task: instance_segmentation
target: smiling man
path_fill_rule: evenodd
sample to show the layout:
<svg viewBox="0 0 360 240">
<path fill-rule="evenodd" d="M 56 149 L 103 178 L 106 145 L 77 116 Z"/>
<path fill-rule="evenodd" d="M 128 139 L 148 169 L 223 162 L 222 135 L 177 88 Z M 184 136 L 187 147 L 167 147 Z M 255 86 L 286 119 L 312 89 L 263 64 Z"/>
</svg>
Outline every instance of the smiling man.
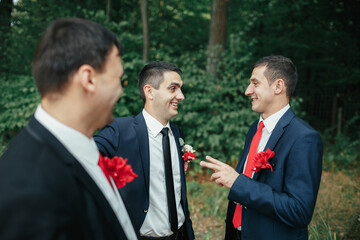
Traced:
<svg viewBox="0 0 360 240">
<path fill-rule="evenodd" d="M 181 147 L 179 143 L 179 138 L 184 138 L 182 131 L 168 121 L 178 114 L 178 105 L 184 98 L 181 88 L 183 84 L 180 74 L 181 70 L 173 64 L 165 62 L 152 62 L 143 68 L 138 79 L 138 88 L 145 105 L 143 111 L 136 116 L 116 118 L 114 122 L 108 125 L 102 130 L 94 138 L 101 153 L 109 157 L 118 156 L 128 159 L 128 163 L 132 165 L 134 172 L 140 176 L 122 188 L 120 192 L 127 206 L 131 211 L 142 239 L 185 239 L 190 240 L 194 239 L 194 235 L 187 202 L 184 168 L 184 162 L 181 156 Z"/>
<path fill-rule="evenodd" d="M 239 239 L 246 240 L 283 240 L 294 239 L 303 240 L 308 239 L 308 231 L 307 227 L 311 220 L 315 205 L 321 177 L 323 148 L 320 136 L 315 130 L 295 115 L 289 104 L 290 98 L 295 89 L 297 78 L 297 71 L 291 60 L 282 56 L 269 56 L 261 59 L 255 64 L 245 95 L 251 98 L 252 110 L 260 114 L 259 120 L 252 125 L 246 137 L 244 149 L 236 169 L 207 155 L 208 162 L 201 161 L 201 165 L 214 171 L 211 180 L 230 189 L 228 197 L 229 201 L 226 223 L 226 231 L 225 240 L 235 240 Z"/>
</svg>

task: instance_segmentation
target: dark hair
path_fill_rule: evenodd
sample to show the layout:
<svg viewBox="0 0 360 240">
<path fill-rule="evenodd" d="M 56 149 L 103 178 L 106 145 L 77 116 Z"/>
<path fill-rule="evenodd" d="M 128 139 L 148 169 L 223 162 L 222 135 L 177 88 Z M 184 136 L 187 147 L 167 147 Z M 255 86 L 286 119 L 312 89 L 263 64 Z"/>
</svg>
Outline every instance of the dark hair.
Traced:
<svg viewBox="0 0 360 240">
<path fill-rule="evenodd" d="M 283 56 L 267 56 L 262 58 L 255 63 L 254 68 L 259 67 L 265 66 L 266 68 L 264 74 L 267 79 L 269 84 L 272 84 L 275 80 L 279 79 L 283 79 L 285 83 L 286 89 L 286 94 L 290 97 L 293 93 L 295 89 L 297 81 L 297 72 L 296 68 L 293 63 L 290 59 Z"/>
<path fill-rule="evenodd" d="M 110 50 L 116 45 L 121 55 L 122 51 L 121 43 L 113 33 L 101 25 L 89 20 L 74 18 L 63 18 L 54 21 L 49 25 L 40 40 L 37 46 L 33 63 L 33 74 L 36 84 L 41 95 L 51 92 L 61 92 L 68 82 L 71 75 L 81 66 L 85 64 L 90 64 L 97 71 L 102 72 L 107 57 Z"/>
<path fill-rule="evenodd" d="M 160 85 L 163 81 L 164 80 L 163 76 L 165 72 L 172 71 L 176 72 L 176 73 L 180 74 L 183 72 L 177 66 L 171 63 L 167 62 L 156 61 L 148 64 L 144 66 L 139 75 L 138 80 L 138 87 L 141 97 L 145 103 L 146 100 L 143 88 L 146 84 L 148 84 L 153 87 L 153 88 L 158 89 Z"/>
</svg>

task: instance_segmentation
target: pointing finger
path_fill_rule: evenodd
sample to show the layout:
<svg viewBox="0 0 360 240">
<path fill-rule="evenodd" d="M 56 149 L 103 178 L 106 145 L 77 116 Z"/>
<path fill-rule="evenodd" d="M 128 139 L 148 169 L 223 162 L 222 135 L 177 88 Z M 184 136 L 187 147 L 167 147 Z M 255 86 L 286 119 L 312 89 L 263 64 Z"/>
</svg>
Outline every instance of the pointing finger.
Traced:
<svg viewBox="0 0 360 240">
<path fill-rule="evenodd" d="M 210 169 L 214 171 L 216 171 L 220 168 L 216 165 L 208 162 L 202 161 L 201 160 L 200 165 L 203 167 L 205 167 Z"/>
<path fill-rule="evenodd" d="M 222 166 L 226 165 L 226 164 L 216 159 L 211 157 L 212 156 L 206 156 L 206 160 L 207 160 L 212 163 L 218 166 Z"/>
</svg>

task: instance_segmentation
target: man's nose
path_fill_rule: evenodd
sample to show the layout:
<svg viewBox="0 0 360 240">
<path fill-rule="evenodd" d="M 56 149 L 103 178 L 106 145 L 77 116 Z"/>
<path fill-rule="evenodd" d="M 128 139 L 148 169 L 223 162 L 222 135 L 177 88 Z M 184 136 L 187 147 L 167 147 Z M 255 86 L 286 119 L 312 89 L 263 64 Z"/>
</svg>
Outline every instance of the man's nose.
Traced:
<svg viewBox="0 0 360 240">
<path fill-rule="evenodd" d="M 251 84 L 249 84 L 245 92 L 246 97 L 247 96 L 250 96 L 253 92 L 253 85 Z"/>
<path fill-rule="evenodd" d="M 177 94 L 176 98 L 181 101 L 184 100 L 185 97 L 180 88 L 178 95 Z"/>
</svg>

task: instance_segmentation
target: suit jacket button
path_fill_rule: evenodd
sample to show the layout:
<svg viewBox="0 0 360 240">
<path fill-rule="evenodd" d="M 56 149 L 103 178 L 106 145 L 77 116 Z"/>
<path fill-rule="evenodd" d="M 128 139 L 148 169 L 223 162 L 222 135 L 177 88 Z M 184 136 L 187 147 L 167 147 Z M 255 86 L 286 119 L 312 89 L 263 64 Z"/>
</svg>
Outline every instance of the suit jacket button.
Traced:
<svg viewBox="0 0 360 240">
<path fill-rule="evenodd" d="M 146 209 L 144 209 L 144 213 L 147 213 L 149 211 Z"/>
</svg>

